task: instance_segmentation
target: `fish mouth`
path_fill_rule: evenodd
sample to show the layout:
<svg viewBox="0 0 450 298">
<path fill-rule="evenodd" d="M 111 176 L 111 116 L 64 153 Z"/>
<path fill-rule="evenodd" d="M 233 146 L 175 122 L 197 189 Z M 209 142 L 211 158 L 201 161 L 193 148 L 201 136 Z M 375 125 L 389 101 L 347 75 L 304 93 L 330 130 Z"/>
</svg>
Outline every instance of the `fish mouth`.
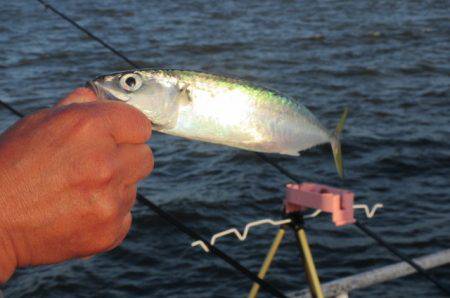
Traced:
<svg viewBox="0 0 450 298">
<path fill-rule="evenodd" d="M 94 81 L 87 81 L 85 85 L 85 87 L 93 91 L 97 96 L 97 97 L 101 97 L 99 95 L 99 89 L 96 85 Z"/>
<path fill-rule="evenodd" d="M 93 91 L 96 95 L 98 99 L 105 100 L 122 100 L 104 88 L 95 80 L 91 80 L 91 81 L 86 82 L 85 87 Z"/>
</svg>

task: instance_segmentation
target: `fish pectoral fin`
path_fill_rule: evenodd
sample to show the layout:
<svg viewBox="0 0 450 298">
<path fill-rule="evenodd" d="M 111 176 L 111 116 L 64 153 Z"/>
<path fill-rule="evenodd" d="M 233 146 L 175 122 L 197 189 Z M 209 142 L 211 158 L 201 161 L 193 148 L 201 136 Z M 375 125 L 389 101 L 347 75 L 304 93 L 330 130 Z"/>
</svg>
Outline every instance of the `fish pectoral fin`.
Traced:
<svg viewBox="0 0 450 298">
<path fill-rule="evenodd" d="M 187 85 L 180 87 L 179 93 L 177 97 L 177 101 L 182 105 L 187 105 L 192 103 L 192 98 L 190 94 L 190 92 Z"/>
</svg>

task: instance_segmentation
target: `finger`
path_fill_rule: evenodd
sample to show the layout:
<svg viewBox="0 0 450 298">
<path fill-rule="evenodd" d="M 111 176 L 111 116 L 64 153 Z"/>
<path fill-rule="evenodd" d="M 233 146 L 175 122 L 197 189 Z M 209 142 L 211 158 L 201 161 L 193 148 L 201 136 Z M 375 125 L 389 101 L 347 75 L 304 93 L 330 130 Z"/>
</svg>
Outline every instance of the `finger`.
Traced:
<svg viewBox="0 0 450 298">
<path fill-rule="evenodd" d="M 119 202 L 119 212 L 120 216 L 123 216 L 130 212 L 136 201 L 137 187 L 136 183 L 135 185 L 127 186 L 124 187 L 122 195 L 118 198 Z"/>
<path fill-rule="evenodd" d="M 154 165 L 154 161 L 152 152 L 150 148 L 147 144 L 120 144 L 117 148 L 117 159 L 116 159 L 118 171 L 118 179 L 126 185 L 131 185 L 135 184 L 140 180 L 146 177 L 150 174 L 153 169 Z"/>
<path fill-rule="evenodd" d="M 112 250 L 121 244 L 127 236 L 132 224 L 132 215 L 130 211 L 124 218 L 121 225 L 118 230 L 116 239 L 114 242 L 106 251 Z"/>
<path fill-rule="evenodd" d="M 103 105 L 101 109 L 94 111 L 96 115 L 103 118 L 103 122 L 107 130 L 111 133 L 117 144 L 128 143 L 134 144 L 145 143 L 151 136 L 151 129 L 152 129 L 150 120 L 140 111 L 130 105 L 120 102 L 109 102 L 101 104 Z"/>
<path fill-rule="evenodd" d="M 91 89 L 87 88 L 77 88 L 68 95 L 63 99 L 59 101 L 56 105 L 57 107 L 67 105 L 74 103 L 83 103 L 95 101 L 97 100 L 97 96 L 96 95 Z"/>
</svg>

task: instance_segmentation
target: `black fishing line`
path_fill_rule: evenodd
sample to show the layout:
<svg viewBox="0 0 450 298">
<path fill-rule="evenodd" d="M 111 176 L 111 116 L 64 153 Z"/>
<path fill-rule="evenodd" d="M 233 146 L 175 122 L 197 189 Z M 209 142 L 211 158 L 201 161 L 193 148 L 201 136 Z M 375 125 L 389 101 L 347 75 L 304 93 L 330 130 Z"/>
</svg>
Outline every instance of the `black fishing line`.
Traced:
<svg viewBox="0 0 450 298">
<path fill-rule="evenodd" d="M 261 287 L 263 289 L 267 291 L 276 297 L 286 298 L 286 296 L 279 290 L 268 282 L 263 280 L 249 270 L 234 259 L 216 247 L 211 245 L 208 241 L 204 239 L 196 232 L 163 210 L 141 194 L 137 192 L 137 200 L 141 203 L 146 206 L 157 214 L 162 218 L 174 226 L 179 230 L 195 240 L 202 240 L 212 253 L 220 258 L 242 273 L 254 282 L 258 283 Z M 111 46 L 102 40 L 61 12 L 59 11 L 49 4 L 41 0 L 37 0 L 40 4 L 49 9 L 62 18 L 98 42 L 119 57 L 132 66 L 138 68 L 137 64 L 133 62 Z M 15 109 L 10 105 L 0 100 L 0 104 L 15 114 L 20 117 L 24 117 L 24 114 Z"/>
<path fill-rule="evenodd" d="M 194 239 L 203 241 L 212 253 L 221 258 L 248 277 L 275 296 L 280 297 L 287 297 L 270 284 L 261 279 L 239 263 L 211 244 L 194 231 L 160 208 L 142 195 L 138 193 L 137 200 L 155 212 L 162 218 L 176 227 L 181 231 Z M 442 285 L 431 275 L 427 272 L 418 264 L 391 245 L 370 229 L 364 224 L 357 221 L 354 225 L 368 236 L 376 241 L 402 260 L 406 262 L 416 270 L 420 274 L 435 284 L 441 290 L 450 296 L 450 291 Z M 83 32 L 129 64 L 135 68 L 140 68 L 133 62 L 121 53 L 70 18 L 49 4 L 42 0 L 36 0 L 45 7 L 49 9 L 68 22 Z M 262 153 L 256 152 L 258 157 L 276 169 L 282 174 L 295 182 L 299 182 L 299 178 Z M 10 105 L 0 100 L 0 104 L 18 116 L 22 117 L 25 116 Z"/>
<path fill-rule="evenodd" d="M 276 297 L 283 297 L 288 298 L 282 292 L 269 283 L 261 279 L 242 265 L 237 261 L 229 256 L 221 250 L 215 246 L 210 244 L 207 240 L 203 239 L 199 234 L 190 228 L 185 225 L 173 216 L 166 212 L 149 200 L 142 195 L 138 193 L 137 198 L 139 202 L 146 206 L 157 214 L 162 218 L 174 226 L 180 231 L 194 239 L 202 241 L 208 248 L 210 252 L 222 259 L 253 281 L 259 284 L 263 288 L 269 292 Z"/>
<path fill-rule="evenodd" d="M 14 114 L 21 118 L 24 117 L 24 114 L 23 114 L 17 110 L 7 103 L 2 101 L 1 99 L 0 101 L 0 105 L 1 105 L 10 111 Z"/>
<path fill-rule="evenodd" d="M 51 5 L 41 0 L 36 0 L 46 8 L 49 9 L 62 18 L 83 32 L 96 41 L 122 59 L 130 65 L 135 68 L 139 68 L 137 67 L 139 66 L 129 59 L 124 55 L 118 51 L 113 47 L 104 41 L 100 38 L 96 36 L 88 30 L 83 27 L 73 20 L 58 10 L 56 9 Z"/>
<path fill-rule="evenodd" d="M 144 195 L 137 193 L 136 197 L 139 202 L 149 208 L 163 219 L 174 226 L 179 230 L 193 239 L 203 241 L 208 248 L 210 252 L 222 259 L 236 269 L 242 273 L 254 282 L 258 283 L 262 288 L 276 297 L 285 298 L 287 297 L 279 290 L 268 282 L 259 278 L 258 276 L 253 273 L 234 259 L 215 246 L 211 245 L 207 240 L 202 237 L 196 232 L 162 209 L 145 197 Z M 20 112 L 7 103 L 0 100 L 0 105 L 6 108 L 19 117 L 23 119 L 24 114 Z M 38 0 L 36 1 L 42 2 Z"/>
<path fill-rule="evenodd" d="M 149 208 L 163 219 L 175 227 L 179 230 L 193 239 L 203 241 L 208 248 L 210 252 L 220 258 L 253 281 L 260 285 L 262 289 L 267 291 L 276 297 L 287 298 L 281 291 L 268 282 L 260 278 L 237 261 L 216 247 L 210 244 L 208 240 L 204 239 L 202 236 L 171 215 L 156 205 L 140 193 L 137 193 L 136 198 L 139 202 Z M 11 111 L 14 114 L 22 118 L 26 116 L 4 101 L 0 100 L 0 105 Z M 36 0 L 40 2 L 40 0 Z"/>
<path fill-rule="evenodd" d="M 137 192 L 137 200 L 144 205 L 153 211 L 163 219 L 174 226 L 179 230 L 193 239 L 203 241 L 212 253 L 220 258 L 245 275 L 254 282 L 258 283 L 261 287 L 269 292 L 276 297 L 287 298 L 282 292 L 266 281 L 263 280 L 249 270 L 234 259 L 216 247 L 211 244 L 199 234 L 163 210 L 141 194 Z M 7 103 L 0 100 L 0 104 L 18 116 L 22 118 L 24 115 Z"/>
<path fill-rule="evenodd" d="M 450 290 L 444 286 L 440 284 L 438 280 L 426 271 L 418 264 L 413 260 L 408 257 L 390 244 L 384 240 L 370 229 L 369 229 L 365 223 L 356 220 L 355 224 L 357 227 L 367 235 L 368 235 L 385 248 L 415 269 L 419 273 L 430 281 L 443 292 L 450 297 Z"/>
</svg>

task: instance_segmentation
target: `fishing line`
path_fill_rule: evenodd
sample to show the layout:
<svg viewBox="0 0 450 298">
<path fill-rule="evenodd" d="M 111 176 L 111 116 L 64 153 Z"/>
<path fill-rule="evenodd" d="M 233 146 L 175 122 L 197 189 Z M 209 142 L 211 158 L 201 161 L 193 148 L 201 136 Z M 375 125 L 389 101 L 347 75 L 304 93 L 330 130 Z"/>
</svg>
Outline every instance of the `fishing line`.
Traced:
<svg viewBox="0 0 450 298">
<path fill-rule="evenodd" d="M 254 282 L 258 283 L 263 288 L 276 297 L 285 298 L 287 297 L 279 290 L 268 282 L 259 278 L 259 277 L 250 271 L 234 259 L 216 247 L 212 245 L 192 229 L 187 226 L 171 215 L 163 210 L 141 194 L 139 192 L 136 197 L 139 202 L 149 208 L 163 219 L 175 227 L 180 231 L 194 239 L 203 241 L 212 253 L 223 260 L 242 273 Z M 0 100 L 0 105 L 6 108 L 19 117 L 23 119 L 24 114 L 15 109 L 7 103 Z"/>
<path fill-rule="evenodd" d="M 405 255 L 397 249 L 390 244 L 384 240 L 382 238 L 367 227 L 366 224 L 360 221 L 356 221 L 354 224 L 367 235 L 368 235 L 381 245 L 383 246 L 392 253 L 407 263 L 412 267 L 420 274 L 426 278 L 434 284 L 438 288 L 450 297 L 450 290 L 444 286 L 430 274 L 414 261 Z"/>
<path fill-rule="evenodd" d="M 1 105 L 10 111 L 14 114 L 21 118 L 24 117 L 24 114 L 23 114 L 17 110 L 7 103 L 2 101 L 1 99 L 0 101 L 0 105 Z"/>
<path fill-rule="evenodd" d="M 212 253 L 220 258 L 242 273 L 254 282 L 258 283 L 263 288 L 276 297 L 287 298 L 282 292 L 266 281 L 261 279 L 234 259 L 216 247 L 212 245 L 196 232 L 182 223 L 180 221 L 163 210 L 141 194 L 138 192 L 136 197 L 138 201 L 150 209 L 166 221 L 174 226 L 180 231 L 189 236 L 195 240 L 203 241 Z M 0 100 L 0 105 L 6 108 L 19 117 L 23 119 L 24 114 L 20 112 L 7 103 Z"/>
<path fill-rule="evenodd" d="M 282 174 L 288 178 L 289 178 L 298 184 L 300 180 L 295 174 L 293 174 L 286 169 L 281 166 L 273 160 L 268 157 L 268 156 L 264 154 L 259 152 L 255 152 L 255 153 L 258 157 L 264 161 L 269 164 L 276 169 Z"/>
<path fill-rule="evenodd" d="M 162 218 L 176 227 L 182 232 L 188 235 L 196 240 L 200 240 L 204 242 L 211 252 L 238 270 L 275 296 L 280 297 L 287 297 L 270 284 L 260 278 L 229 256 L 203 239 L 200 235 L 166 212 L 142 195 L 138 193 L 137 200 L 155 212 Z M 425 271 L 422 267 L 395 248 L 370 229 L 363 223 L 357 221 L 354 225 L 368 236 L 376 241 L 395 255 L 409 264 L 420 274 L 435 284 L 441 290 L 450 296 L 450 291 L 442 285 L 432 276 Z M 83 32 L 136 69 L 140 67 L 104 41 L 46 2 L 42 0 L 36 0 L 46 8 L 50 10 Z M 288 178 L 298 183 L 299 181 L 298 177 L 262 153 L 256 152 L 258 157 L 276 169 L 282 174 Z M 0 104 L 18 116 L 22 117 L 25 116 L 10 105 L 0 100 Z"/>
<path fill-rule="evenodd" d="M 262 287 L 273 295 L 277 297 L 281 297 L 288 298 L 283 293 L 266 281 L 261 279 L 238 262 L 213 245 L 208 242 L 197 233 L 185 225 L 177 219 L 171 215 L 160 208 L 142 195 L 138 193 L 137 198 L 139 202 L 146 206 L 157 214 L 162 218 L 174 226 L 180 231 L 194 239 L 197 239 L 204 242 L 208 248 L 210 252 L 222 259 L 239 271 L 246 275 L 250 279 L 258 283 Z"/>
<path fill-rule="evenodd" d="M 134 68 L 138 68 L 138 65 L 136 64 L 114 48 L 100 38 L 96 36 L 88 30 L 83 27 L 73 20 L 49 4 L 44 1 L 40 0 L 36 0 L 41 4 L 47 9 L 49 9 L 62 18 L 80 30 L 99 43 L 119 57 L 130 65 L 134 67 Z"/>
<path fill-rule="evenodd" d="M 264 289 L 276 297 L 287 298 L 282 292 L 266 281 L 260 278 L 234 259 L 216 247 L 208 243 L 206 244 L 212 253 L 220 258 L 253 281 L 260 285 Z M 163 210 L 141 194 L 138 192 L 136 197 L 139 202 L 146 206 L 157 214 L 163 219 L 174 226 L 182 232 L 195 240 L 201 240 L 206 242 L 199 234 Z M 99 38 L 64 14 L 59 11 L 49 4 L 41 0 L 37 0 L 40 4 L 49 9 L 68 22 L 98 42 L 119 57 L 132 66 L 138 68 L 137 64 L 133 62 L 111 46 Z M 16 115 L 22 118 L 24 114 L 15 109 L 7 103 L 0 100 L 0 104 Z"/>
</svg>

